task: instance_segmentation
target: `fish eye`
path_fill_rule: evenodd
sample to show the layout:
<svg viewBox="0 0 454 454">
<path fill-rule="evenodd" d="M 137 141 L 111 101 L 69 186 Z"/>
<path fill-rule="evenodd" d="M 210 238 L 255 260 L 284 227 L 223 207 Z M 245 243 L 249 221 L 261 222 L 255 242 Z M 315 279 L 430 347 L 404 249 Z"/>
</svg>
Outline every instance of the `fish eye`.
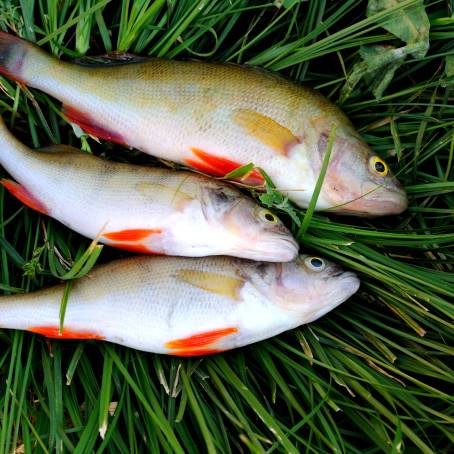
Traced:
<svg viewBox="0 0 454 454">
<path fill-rule="evenodd" d="M 304 262 L 307 267 L 311 270 L 315 272 L 320 272 L 324 270 L 326 266 L 326 265 L 325 261 L 321 258 L 317 257 L 307 257 Z"/>
<path fill-rule="evenodd" d="M 259 218 L 263 221 L 270 224 L 276 224 L 278 221 L 278 219 L 276 215 L 275 215 L 270 211 L 266 209 L 261 209 L 259 212 Z"/>
<path fill-rule="evenodd" d="M 369 167 L 372 172 L 381 176 L 384 177 L 387 175 L 388 171 L 388 167 L 384 160 L 383 160 L 377 156 L 374 156 L 370 158 L 369 163 Z"/>
</svg>

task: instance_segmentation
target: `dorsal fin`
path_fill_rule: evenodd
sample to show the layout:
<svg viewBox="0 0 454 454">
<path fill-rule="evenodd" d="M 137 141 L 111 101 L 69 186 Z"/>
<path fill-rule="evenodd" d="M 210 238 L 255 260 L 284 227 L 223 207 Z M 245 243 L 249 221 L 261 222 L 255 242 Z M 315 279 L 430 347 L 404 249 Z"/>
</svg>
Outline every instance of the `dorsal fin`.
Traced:
<svg viewBox="0 0 454 454">
<path fill-rule="evenodd" d="M 41 152 L 58 153 L 83 153 L 82 151 L 76 148 L 69 145 L 61 144 L 52 144 L 45 147 L 40 148 L 37 150 Z"/>
<path fill-rule="evenodd" d="M 85 56 L 75 59 L 73 62 L 83 66 L 96 67 L 115 66 L 128 64 L 141 63 L 149 59 L 145 57 L 123 52 L 110 52 L 112 53 L 95 56 Z"/>
</svg>

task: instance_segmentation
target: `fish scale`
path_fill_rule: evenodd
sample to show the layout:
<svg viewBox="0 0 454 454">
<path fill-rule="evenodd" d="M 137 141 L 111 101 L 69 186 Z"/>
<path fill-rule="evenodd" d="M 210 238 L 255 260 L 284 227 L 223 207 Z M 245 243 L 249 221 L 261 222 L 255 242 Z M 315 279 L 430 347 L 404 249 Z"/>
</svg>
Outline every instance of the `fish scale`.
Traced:
<svg viewBox="0 0 454 454">
<path fill-rule="evenodd" d="M 359 135 L 342 111 L 316 91 L 269 72 L 246 66 L 205 62 L 144 59 L 137 63 L 91 67 L 57 60 L 31 44 L 0 31 L 0 72 L 52 95 L 63 102 L 63 110 L 68 120 L 79 125 L 90 134 L 135 148 L 158 157 L 193 167 L 203 172 L 219 176 L 251 162 L 268 174 L 278 189 L 301 207 L 307 207 L 312 197 L 321 167 L 329 133 L 337 126 L 332 155 L 316 205 L 317 209 L 330 209 L 338 213 L 371 216 L 400 213 L 408 205 L 406 194 L 385 164 L 386 172 L 374 167 L 376 156 Z M 264 177 L 242 181 L 263 188 Z M 201 150 L 207 159 L 195 155 L 194 150 Z"/>
<path fill-rule="evenodd" d="M 225 254 L 260 260 L 281 261 L 292 260 L 297 254 L 298 246 L 288 230 L 278 218 L 246 196 L 226 183 L 188 172 L 177 172 L 161 168 L 144 167 L 104 160 L 67 146 L 54 146 L 41 151 L 33 151 L 18 141 L 8 130 L 0 118 L 0 163 L 17 182 L 5 180 L 1 183 L 27 205 L 58 220 L 86 237 L 120 248 L 136 252 L 194 256 Z M 268 212 L 272 217 L 272 221 L 265 219 Z"/>
<path fill-rule="evenodd" d="M 312 258 L 303 255 L 295 261 L 282 264 L 257 262 L 227 257 L 186 258 L 178 257 L 152 257 L 142 256 L 129 258 L 98 266 L 87 276 L 76 281 L 69 295 L 65 313 L 63 332 L 59 335 L 61 301 L 65 286 L 61 285 L 27 294 L 0 297 L 0 328 L 25 330 L 62 339 L 99 339 L 146 351 L 184 356 L 210 354 L 250 344 L 312 321 L 340 304 L 357 290 L 360 283 L 353 273 L 343 272 L 334 264 L 316 259 L 325 266 L 319 270 L 311 265 Z M 208 281 L 216 284 L 207 289 L 200 284 Z"/>
</svg>

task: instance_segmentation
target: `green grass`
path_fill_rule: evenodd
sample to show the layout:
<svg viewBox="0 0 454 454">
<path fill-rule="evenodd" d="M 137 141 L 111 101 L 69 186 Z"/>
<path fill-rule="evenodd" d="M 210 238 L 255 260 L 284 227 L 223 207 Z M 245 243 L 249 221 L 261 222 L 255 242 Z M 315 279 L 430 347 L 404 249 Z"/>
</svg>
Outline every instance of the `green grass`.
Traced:
<svg viewBox="0 0 454 454">
<path fill-rule="evenodd" d="M 366 220 L 316 213 L 303 220 L 305 213 L 268 194 L 294 231 L 302 233 L 302 246 L 332 258 L 360 275 L 363 284 L 357 295 L 321 320 L 259 344 L 214 357 L 199 359 L 180 359 L 148 354 L 99 342 L 59 342 L 20 332 L 0 331 L 0 452 L 177 452 L 305 452 L 309 453 L 446 452 L 452 450 L 454 413 L 452 390 L 452 326 L 454 287 L 454 101 L 453 80 L 444 73 L 445 56 L 454 56 L 454 24 L 450 2 L 435 1 L 425 4 L 431 24 L 429 53 L 423 58 L 408 57 L 381 98 L 375 99 L 363 81 L 341 105 L 371 146 L 386 158 L 407 188 L 411 201 L 408 211 L 398 217 Z M 384 14 L 366 19 L 366 1 L 284 1 L 279 9 L 274 2 L 235 0 L 117 0 L 0 0 L 0 27 L 34 41 L 64 59 L 119 50 L 169 58 L 197 58 L 253 64 L 272 69 L 317 88 L 337 103 L 347 76 L 359 58 L 360 44 L 396 44 L 394 37 L 379 26 Z M 34 289 L 85 273 L 100 250 L 82 257 L 90 242 L 52 220 L 25 208 L 0 188 L 0 290 L 5 293 Z M 25 89 L 1 77 L 0 110 L 16 135 L 31 146 L 44 146 L 54 142 L 70 143 L 105 157 L 139 163 L 152 162 L 152 158 L 77 136 L 60 115 L 60 104 L 39 91 Z M 99 260 L 106 261 L 125 254 L 104 247 Z"/>
</svg>

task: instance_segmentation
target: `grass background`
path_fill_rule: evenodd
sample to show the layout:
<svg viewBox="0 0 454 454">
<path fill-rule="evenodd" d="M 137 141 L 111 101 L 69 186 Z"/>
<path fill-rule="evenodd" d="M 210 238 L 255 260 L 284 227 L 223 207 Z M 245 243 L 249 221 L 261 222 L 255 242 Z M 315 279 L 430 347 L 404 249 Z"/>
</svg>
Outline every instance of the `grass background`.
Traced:
<svg viewBox="0 0 454 454">
<path fill-rule="evenodd" d="M 409 58 L 378 101 L 363 81 L 341 105 L 371 146 L 389 161 L 407 188 L 412 203 L 407 211 L 399 217 L 365 220 L 315 214 L 301 239 L 303 248 L 328 256 L 360 274 L 363 283 L 358 294 L 323 319 L 265 342 L 211 358 L 180 359 L 148 354 L 100 342 L 57 342 L 27 333 L 0 330 L 0 453 L 13 452 L 309 452 L 367 453 L 384 452 L 449 452 L 453 441 L 452 344 L 452 324 L 454 287 L 453 170 L 454 131 L 453 80 L 444 73 L 446 56 L 454 56 L 454 23 L 451 1 L 426 2 L 431 28 L 429 53 L 423 58 Z M 358 49 L 361 44 L 394 44 L 395 38 L 380 27 L 379 16 L 366 18 L 366 1 L 338 1 L 154 0 L 0 0 L 0 29 L 26 37 L 64 59 L 118 50 L 168 58 L 196 58 L 254 64 L 277 71 L 317 88 L 337 103 L 346 78 L 359 58 Z M 84 253 L 90 242 L 52 220 L 26 209 L 0 188 L 0 292 L 9 293 L 29 291 L 57 281 Z M 153 158 L 85 138 L 77 139 L 70 125 L 62 118 L 59 103 L 39 91 L 25 89 L 4 77 L 0 78 L 0 111 L 16 135 L 32 147 L 68 142 L 109 159 L 154 164 Z M 281 213 L 296 234 L 306 213 L 283 202 Z M 106 261 L 126 254 L 104 248 L 99 260 Z M 388 14 L 416 1 L 406 0 Z"/>
</svg>

